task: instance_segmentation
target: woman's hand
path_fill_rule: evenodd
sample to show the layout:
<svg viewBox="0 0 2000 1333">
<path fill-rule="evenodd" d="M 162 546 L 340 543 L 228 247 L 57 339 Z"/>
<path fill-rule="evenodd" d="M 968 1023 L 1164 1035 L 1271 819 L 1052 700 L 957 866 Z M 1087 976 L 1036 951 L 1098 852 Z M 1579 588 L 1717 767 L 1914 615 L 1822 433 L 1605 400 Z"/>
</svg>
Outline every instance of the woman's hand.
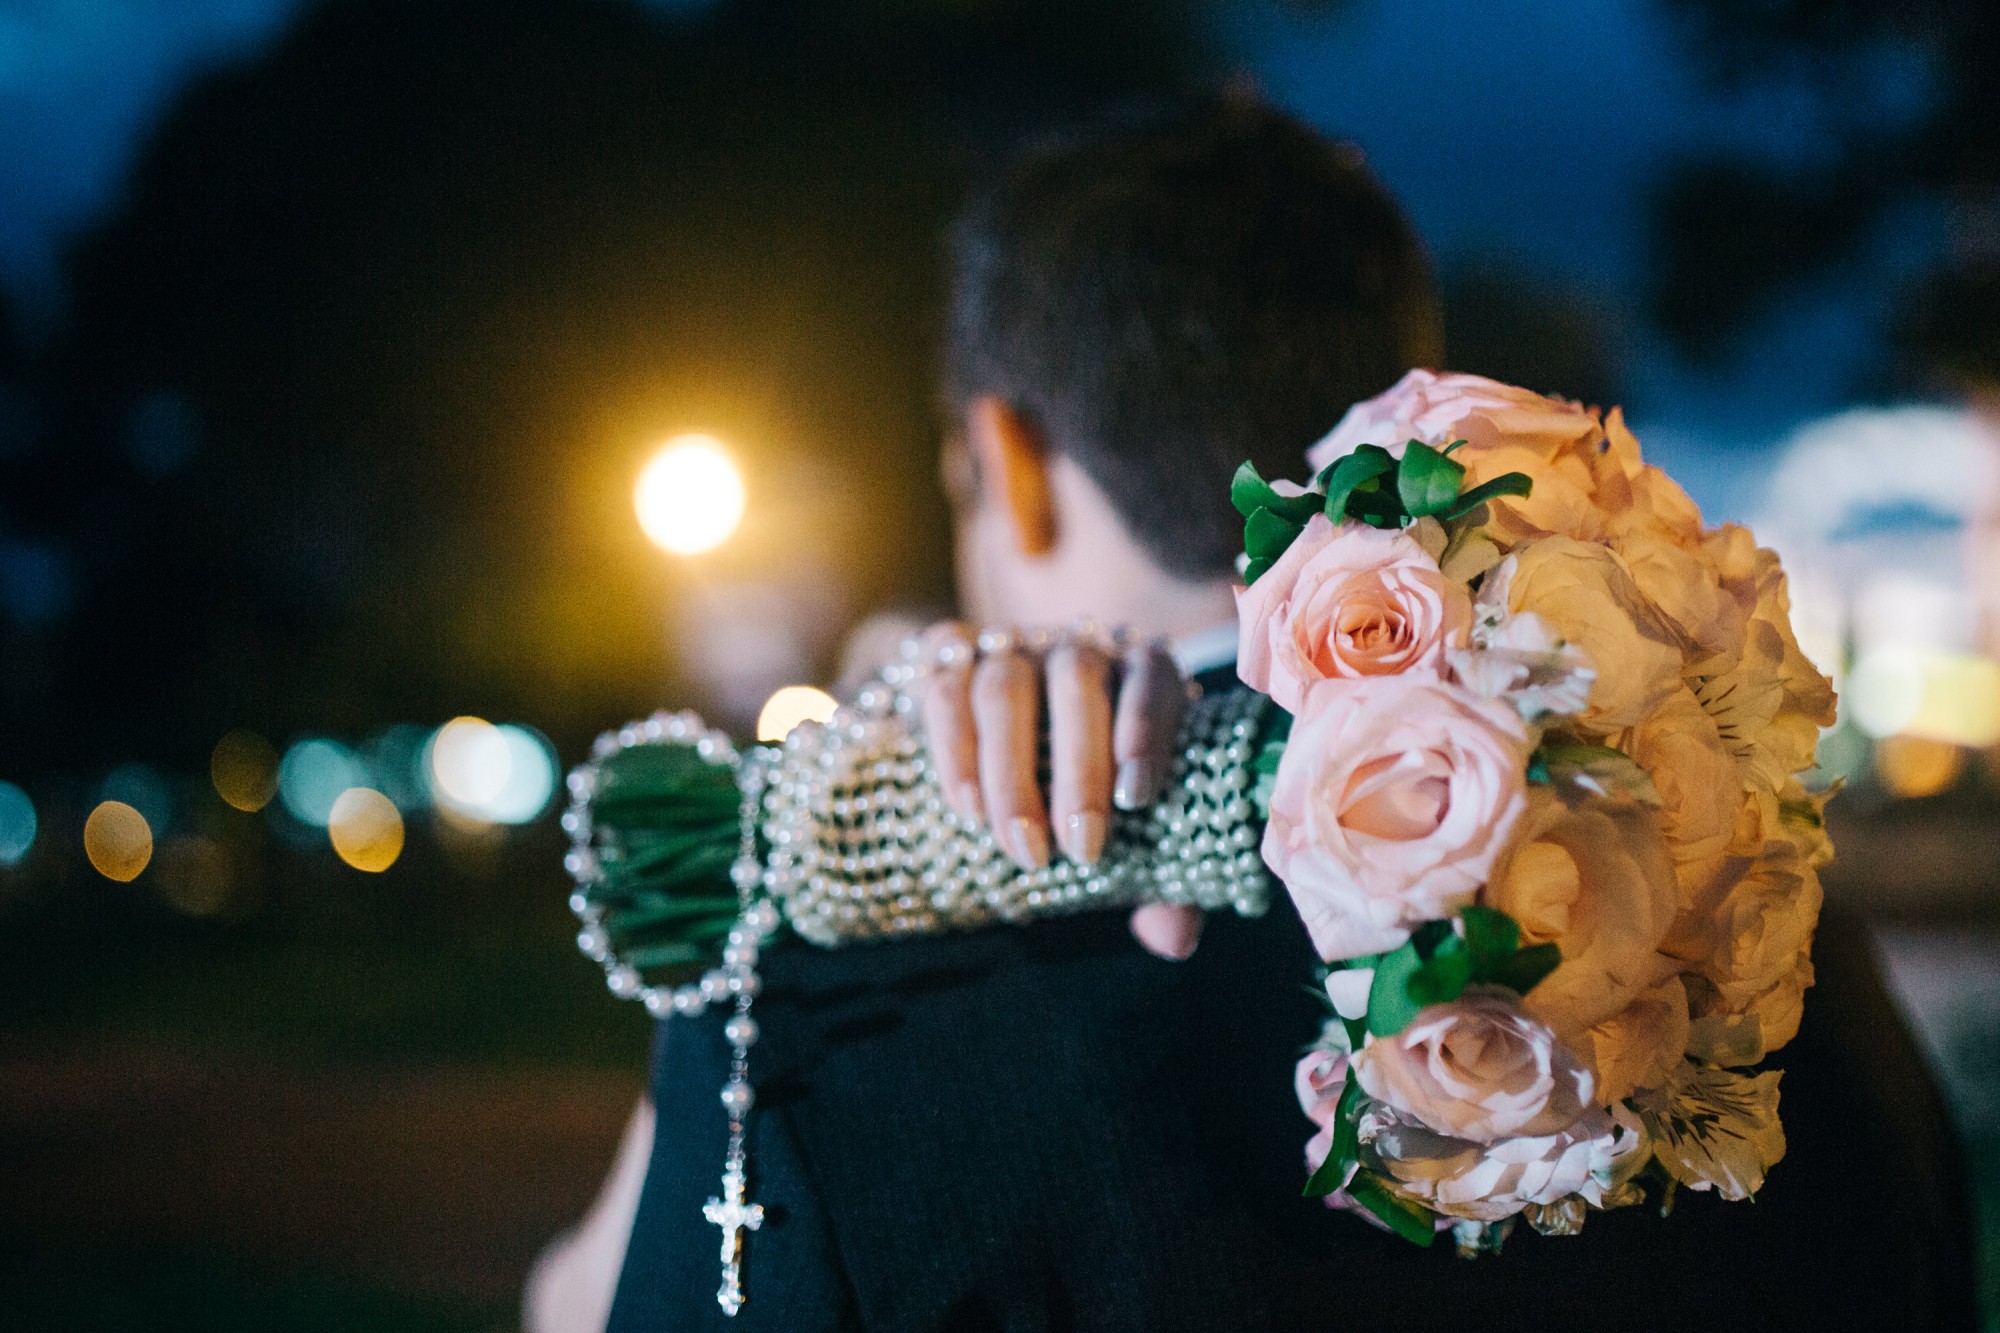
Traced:
<svg viewBox="0 0 2000 1333">
<path fill-rule="evenodd" d="M 921 685 L 922 717 L 945 798 L 960 816 L 987 824 L 1004 853 L 1026 869 L 1048 865 L 1054 847 L 1071 860 L 1090 865 L 1103 853 L 1112 807 L 1142 809 L 1158 796 L 1171 772 L 1173 749 L 1188 701 L 1188 684 L 1171 654 L 1158 641 L 1119 649 L 1103 636 L 1083 632 L 1060 636 L 1045 653 L 1034 652 L 1011 632 L 975 634 L 957 622 L 941 622 L 919 635 L 919 656 L 934 664 Z M 1192 953 L 1200 932 L 1201 914 L 1194 908 L 1150 903 L 1135 910 L 1132 927 L 1142 944 L 1161 957 L 1180 959 Z M 1038 746 L 1044 706 L 1048 724 L 1051 783 L 1045 797 L 1038 774 Z"/>
</svg>

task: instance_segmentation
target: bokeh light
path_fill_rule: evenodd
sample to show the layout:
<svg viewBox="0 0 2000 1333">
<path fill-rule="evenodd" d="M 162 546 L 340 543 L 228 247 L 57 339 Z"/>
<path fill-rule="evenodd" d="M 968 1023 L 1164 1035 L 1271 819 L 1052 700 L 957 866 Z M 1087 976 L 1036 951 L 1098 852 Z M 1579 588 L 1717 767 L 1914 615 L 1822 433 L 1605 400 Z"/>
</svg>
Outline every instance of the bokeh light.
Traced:
<svg viewBox="0 0 2000 1333">
<path fill-rule="evenodd" d="M 491 822 L 514 825 L 530 823 L 545 811 L 556 789 L 557 775 L 556 758 L 552 746 L 531 729 L 509 724 L 498 728 L 508 747 L 508 768 L 506 780 L 495 795 L 482 806 L 484 816 Z"/>
<path fill-rule="evenodd" d="M 507 784 L 512 760 L 511 749 L 501 729 L 478 717 L 462 716 L 445 723 L 433 736 L 428 747 L 426 764 L 434 797 L 458 811 L 476 815 L 481 808 L 498 797 Z"/>
<path fill-rule="evenodd" d="M 33 802 L 23 790 L 10 783 L 0 782 L 0 867 L 14 867 L 24 860 L 34 843 L 38 832 L 38 816 Z"/>
<path fill-rule="evenodd" d="M 172 821 L 175 805 L 172 786 L 165 775 L 148 765 L 134 762 L 121 765 L 108 775 L 97 792 L 99 802 L 115 802 L 130 806 L 140 814 L 156 836 L 164 836 Z"/>
<path fill-rule="evenodd" d="M 212 751 L 210 768 L 212 782 L 218 795 L 234 809 L 254 813 L 264 808 L 276 794 L 278 785 L 279 757 L 265 737 L 246 730 L 235 730 L 223 736 Z"/>
<path fill-rule="evenodd" d="M 332 805 L 327 825 L 330 841 L 337 855 L 352 868 L 372 873 L 384 872 L 397 860 L 403 848 L 405 835 L 402 817 L 394 802 L 381 792 L 365 787 L 355 787 L 342 792 Z"/>
<path fill-rule="evenodd" d="M 785 686 L 774 692 L 764 704 L 757 718 L 756 733 L 759 742 L 781 741 L 797 726 L 805 721 L 823 722 L 831 718 L 838 706 L 837 700 L 825 691 L 809 686 Z"/>
<path fill-rule="evenodd" d="M 1921 703 L 1904 728 L 1907 734 L 1966 747 L 1982 748 L 2000 741 L 2000 664 L 1986 658 L 1955 654 L 1937 656 L 1928 665 Z"/>
<path fill-rule="evenodd" d="M 671 554 L 692 555 L 712 550 L 728 539 L 740 524 L 746 505 L 746 490 L 741 472 L 724 445 L 706 435 L 683 435 L 667 442 L 643 468 L 636 483 L 634 502 L 640 525 L 650 540 Z"/>
<path fill-rule="evenodd" d="M 1970 655 L 1899 646 L 1881 648 L 1864 655 L 1848 676 L 1846 702 L 1859 729 L 1877 739 L 1904 735 L 1954 745 L 1982 748 L 2000 741 L 2000 663 Z"/>
<path fill-rule="evenodd" d="M 423 808 L 430 803 L 431 793 L 425 755 L 432 733 L 430 729 L 400 722 L 369 740 L 361 749 L 360 754 L 375 787 L 389 797 L 405 813 Z"/>
<path fill-rule="evenodd" d="M 128 883 L 144 871 L 152 856 L 154 835 L 144 816 L 134 807 L 119 801 L 103 801 L 91 812 L 84 827 L 84 843 L 86 854 L 94 868 L 107 878 Z"/>
<path fill-rule="evenodd" d="M 530 729 L 510 724 L 497 726 L 475 717 L 460 717 L 440 728 L 428 747 L 426 766 L 436 803 L 446 814 L 481 824 L 522 824 L 533 821 L 547 808 L 557 786 L 556 757 L 548 742 Z"/>
<path fill-rule="evenodd" d="M 229 904 L 235 885 L 234 868 L 226 850 L 212 839 L 198 834 L 187 834 L 171 838 L 160 848 L 152 882 L 162 897 L 177 910 L 187 915 L 200 917 L 215 916 Z"/>
<path fill-rule="evenodd" d="M 1883 786 L 1894 796 L 1913 799 L 1938 794 L 1953 785 L 1966 767 L 1966 750 L 1947 742 L 1917 736 L 1897 735 L 1878 743 L 1874 757 L 1875 771 Z"/>
<path fill-rule="evenodd" d="M 278 790 L 283 806 L 301 823 L 314 827 L 326 827 L 337 798 L 349 788 L 363 785 L 365 776 L 362 766 L 344 746 L 326 738 L 309 738 L 296 743 L 288 749 L 278 769 Z"/>
</svg>

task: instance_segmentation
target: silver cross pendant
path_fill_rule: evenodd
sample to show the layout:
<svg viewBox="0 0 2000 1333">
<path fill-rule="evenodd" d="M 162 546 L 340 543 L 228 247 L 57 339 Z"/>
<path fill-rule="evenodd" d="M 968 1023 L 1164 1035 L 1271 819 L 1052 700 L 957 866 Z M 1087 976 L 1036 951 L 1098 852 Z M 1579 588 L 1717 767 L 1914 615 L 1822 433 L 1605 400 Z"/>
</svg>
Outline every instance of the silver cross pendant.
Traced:
<svg viewBox="0 0 2000 1333">
<path fill-rule="evenodd" d="M 717 1294 L 718 1301 L 725 1313 L 733 1317 L 744 1304 L 741 1275 L 744 1232 L 760 1230 L 764 1215 L 762 1205 L 745 1203 L 746 1178 L 740 1164 L 731 1162 L 723 1177 L 724 1198 L 709 1198 L 704 1208 L 704 1215 L 709 1222 L 721 1228 L 722 1283 Z"/>
</svg>

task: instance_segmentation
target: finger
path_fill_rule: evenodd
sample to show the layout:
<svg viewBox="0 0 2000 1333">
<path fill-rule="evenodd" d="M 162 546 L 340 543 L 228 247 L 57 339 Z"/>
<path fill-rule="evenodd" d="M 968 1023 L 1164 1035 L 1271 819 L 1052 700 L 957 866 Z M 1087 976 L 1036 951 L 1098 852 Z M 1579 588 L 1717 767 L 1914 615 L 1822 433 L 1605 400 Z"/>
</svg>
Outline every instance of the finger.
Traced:
<svg viewBox="0 0 2000 1333">
<path fill-rule="evenodd" d="M 1125 657 L 1125 678 L 1120 694 L 1113 734 L 1113 751 L 1117 764 L 1114 797 L 1119 809 L 1140 809 L 1154 801 L 1170 776 L 1173 751 L 1188 701 L 1186 680 L 1166 647 L 1158 642 L 1133 649 Z"/>
<path fill-rule="evenodd" d="M 1039 868 L 1049 861 L 1049 836 L 1037 773 L 1037 747 L 1041 684 L 1037 669 L 1028 656 L 1010 648 L 987 656 L 973 671 L 972 708 L 977 737 L 978 767 L 982 794 L 994 834 L 1004 852 L 1025 868 Z"/>
<path fill-rule="evenodd" d="M 1100 648 L 1067 643 L 1050 653 L 1046 670 L 1050 721 L 1051 815 L 1056 841 L 1068 858 L 1082 864 L 1093 864 L 1101 855 L 1108 830 L 1113 780 L 1111 660 Z"/>
<path fill-rule="evenodd" d="M 1196 950 L 1204 920 L 1202 913 L 1194 906 L 1154 902 L 1143 905 L 1134 911 L 1130 924 L 1133 934 L 1150 953 L 1170 961 L 1184 961 Z"/>
<path fill-rule="evenodd" d="M 969 633 L 956 622 L 941 622 L 920 635 L 921 657 L 936 664 L 921 693 L 923 723 L 933 764 L 946 801 L 961 818 L 977 823 L 983 819 L 984 811 L 978 778 L 977 736 L 972 705 L 973 652 Z"/>
</svg>

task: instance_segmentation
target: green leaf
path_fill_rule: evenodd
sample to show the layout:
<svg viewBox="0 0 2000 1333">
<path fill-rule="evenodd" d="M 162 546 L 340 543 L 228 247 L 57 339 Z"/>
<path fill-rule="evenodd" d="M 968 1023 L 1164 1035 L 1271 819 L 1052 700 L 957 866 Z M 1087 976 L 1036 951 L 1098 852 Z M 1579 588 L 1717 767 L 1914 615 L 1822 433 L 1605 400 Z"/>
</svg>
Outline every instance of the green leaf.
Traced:
<svg viewBox="0 0 2000 1333">
<path fill-rule="evenodd" d="M 1321 509 L 1324 497 L 1309 489 L 1298 495 L 1284 495 L 1258 474 L 1253 464 L 1247 461 L 1240 466 L 1232 480 L 1231 489 L 1231 504 L 1248 520 L 1259 508 L 1268 509 L 1279 516 L 1302 524 Z"/>
<path fill-rule="evenodd" d="M 1412 439 L 1407 445 L 1397 473 L 1397 492 L 1406 512 L 1413 518 L 1442 513 L 1448 510 L 1458 499 L 1465 468 L 1439 451 Z"/>
<path fill-rule="evenodd" d="M 1396 1234 L 1421 1247 L 1431 1246 L 1436 1234 L 1436 1217 L 1430 1210 L 1397 1194 L 1385 1179 L 1373 1172 L 1362 1170 L 1357 1172 L 1348 1186 L 1348 1192 L 1355 1202 L 1384 1223 Z"/>
<path fill-rule="evenodd" d="M 1411 939 L 1421 958 L 1427 960 L 1442 949 L 1459 947 L 1459 942 L 1449 921 L 1433 920 L 1421 923 L 1412 929 Z"/>
<path fill-rule="evenodd" d="M 1348 517 L 1379 529 L 1392 530 L 1402 528 L 1407 517 L 1402 508 L 1400 499 L 1390 492 L 1376 492 L 1358 491 L 1349 498 Z"/>
<path fill-rule="evenodd" d="M 1614 748 L 1553 737 L 1545 741 L 1531 757 L 1531 781 L 1534 767 L 1539 766 L 1547 782 L 1569 784 L 1596 796 L 1631 800 L 1658 807 L 1661 799 L 1652 778 L 1625 753 Z"/>
<path fill-rule="evenodd" d="M 1465 439 L 1458 439 L 1448 444 L 1441 452 L 1447 457 L 1470 442 Z"/>
<path fill-rule="evenodd" d="M 1504 912 L 1475 904 L 1462 909 L 1460 917 L 1464 925 L 1466 946 L 1475 961 L 1504 958 L 1514 953 L 1519 948 L 1519 926 Z"/>
<path fill-rule="evenodd" d="M 1253 558 L 1248 561 L 1244 573 L 1246 586 L 1254 583 L 1266 573 L 1277 562 L 1273 559 L 1265 558 Z"/>
<path fill-rule="evenodd" d="M 1364 1045 L 1367 1032 L 1365 1016 L 1359 1019 L 1350 1019 L 1342 1018 L 1341 1021 L 1348 1037 L 1351 1049 L 1358 1051 Z"/>
<path fill-rule="evenodd" d="M 1551 942 L 1518 950 L 1504 960 L 1499 960 L 1482 970 L 1490 984 L 1504 986 L 1524 996 L 1561 963 L 1559 946 Z"/>
<path fill-rule="evenodd" d="M 1318 479 L 1323 484 L 1326 494 L 1324 511 L 1329 521 L 1338 524 L 1348 517 L 1350 498 L 1358 488 L 1394 472 L 1398 461 L 1384 449 L 1374 445 L 1363 445 L 1324 469 Z"/>
<path fill-rule="evenodd" d="M 1357 1127 L 1362 1095 L 1356 1076 L 1350 1067 L 1335 1114 L 1333 1143 L 1326 1159 L 1307 1181 L 1303 1192 L 1306 1197 L 1321 1197 L 1342 1188 L 1359 1157 L 1359 1147 Z"/>
<path fill-rule="evenodd" d="M 1254 560 L 1266 559 L 1274 561 L 1281 557 L 1303 530 L 1303 524 L 1284 518 L 1266 506 L 1257 510 L 1246 523 L 1244 540 L 1246 553 Z"/>
<path fill-rule="evenodd" d="M 1271 508 L 1278 497 L 1275 489 L 1260 476 L 1253 462 L 1245 460 L 1238 468 L 1232 479 L 1230 494 L 1232 504 L 1247 521 L 1259 508 Z"/>
<path fill-rule="evenodd" d="M 1439 953 L 1412 973 L 1407 983 L 1407 991 L 1412 1002 L 1420 1006 L 1451 1002 L 1458 998 L 1472 977 L 1474 960 L 1466 950 L 1456 949 Z"/>
<path fill-rule="evenodd" d="M 1436 516 L 1446 521 L 1461 517 L 1489 500 L 1502 496 L 1526 497 L 1532 492 L 1532 479 L 1525 473 L 1511 472 L 1461 493 L 1451 505 Z"/>
<path fill-rule="evenodd" d="M 1810 800 L 1781 800 L 1779 804 L 1780 814 L 1784 818 L 1816 828 L 1824 826 L 1824 817 L 1818 806 Z"/>
<path fill-rule="evenodd" d="M 1368 998 L 1367 1018 L 1368 1030 L 1377 1037 L 1391 1037 L 1404 1030 L 1422 1006 L 1411 997 L 1409 981 L 1423 964 L 1414 942 L 1407 942 L 1401 947 L 1384 955 L 1377 965 Z"/>
</svg>

